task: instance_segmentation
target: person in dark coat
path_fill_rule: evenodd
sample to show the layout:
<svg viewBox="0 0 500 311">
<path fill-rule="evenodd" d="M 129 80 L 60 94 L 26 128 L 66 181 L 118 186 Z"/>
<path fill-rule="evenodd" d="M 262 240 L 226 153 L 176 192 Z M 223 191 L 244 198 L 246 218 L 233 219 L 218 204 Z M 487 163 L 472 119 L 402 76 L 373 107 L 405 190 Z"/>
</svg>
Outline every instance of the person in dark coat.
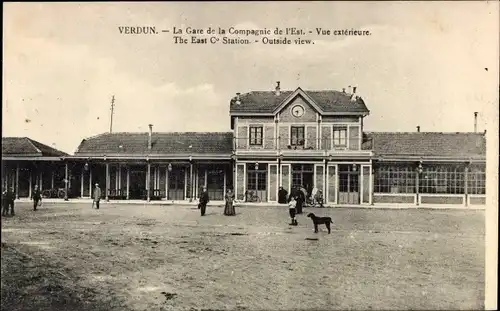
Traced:
<svg viewBox="0 0 500 311">
<path fill-rule="evenodd" d="M 297 203 L 296 206 L 297 214 L 302 214 L 302 211 L 303 205 L 305 201 L 305 197 L 304 193 L 300 190 L 297 191 L 296 199 Z"/>
<path fill-rule="evenodd" d="M 35 212 L 37 209 L 37 207 L 42 198 L 41 197 L 41 193 L 38 187 L 38 185 L 35 185 L 35 187 L 33 191 L 32 197 L 33 201 L 33 206 Z"/>
<path fill-rule="evenodd" d="M 14 209 L 14 203 L 15 197 L 14 192 L 14 188 L 7 188 L 7 190 L 3 192 L 2 198 L 3 196 L 3 203 L 2 216 L 7 216 L 9 211 L 9 206 L 10 208 L 10 212 L 11 216 L 15 216 Z"/>
<path fill-rule="evenodd" d="M 199 202 L 199 206 L 201 211 L 201 216 L 203 216 L 205 215 L 206 207 L 209 201 L 209 196 L 206 187 L 203 187 L 203 190 L 200 196 Z"/>
<path fill-rule="evenodd" d="M 287 197 L 288 193 L 283 187 L 279 187 L 278 198 L 278 203 L 283 204 L 287 204 Z"/>
</svg>

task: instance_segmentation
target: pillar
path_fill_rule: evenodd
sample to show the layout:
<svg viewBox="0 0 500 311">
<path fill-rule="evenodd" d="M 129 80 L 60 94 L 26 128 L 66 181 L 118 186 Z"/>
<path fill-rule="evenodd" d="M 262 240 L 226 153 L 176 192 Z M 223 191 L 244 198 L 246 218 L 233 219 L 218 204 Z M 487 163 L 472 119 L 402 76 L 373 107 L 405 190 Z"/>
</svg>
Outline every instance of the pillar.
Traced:
<svg viewBox="0 0 500 311">
<path fill-rule="evenodd" d="M 43 184 L 43 173 L 44 172 L 40 171 L 39 178 L 39 187 L 40 193 L 43 189 L 42 190 L 43 186 L 42 188 Z"/>
<path fill-rule="evenodd" d="M 51 174 L 51 189 L 54 189 L 54 171 L 52 171 Z"/>
<path fill-rule="evenodd" d="M 416 176 L 416 205 L 419 205 L 419 185 L 420 173 L 417 169 Z"/>
<path fill-rule="evenodd" d="M 466 166 L 464 170 L 464 194 L 465 206 L 468 206 L 468 177 L 469 167 Z"/>
<path fill-rule="evenodd" d="M 81 182 L 80 197 L 83 198 L 84 188 L 84 172 L 86 171 L 82 170 L 81 175 Z"/>
<path fill-rule="evenodd" d="M 19 162 L 17 162 L 16 170 L 16 174 L 15 187 L 16 199 L 19 199 Z"/>
<path fill-rule="evenodd" d="M 69 179 L 68 168 L 68 164 L 66 161 L 65 166 L 65 191 L 64 200 L 67 201 L 68 199 L 68 193 L 69 187 L 68 189 L 69 183 Z"/>
<path fill-rule="evenodd" d="M 31 198 L 32 196 L 32 168 L 30 168 L 29 184 L 29 196 L 27 197 Z"/>
<path fill-rule="evenodd" d="M 228 166 L 224 165 L 224 178 L 223 193 L 223 198 L 225 198 L 225 195 L 227 190 L 226 189 L 226 184 L 227 176 L 226 178 L 227 171 L 227 167 Z"/>
<path fill-rule="evenodd" d="M 129 196 L 130 180 L 130 168 L 131 167 L 127 166 L 127 171 L 126 188 L 126 199 L 129 200 Z"/>
<path fill-rule="evenodd" d="M 189 202 L 192 202 L 193 200 L 193 164 L 194 163 L 190 162 L 190 176 L 189 185 L 190 187 Z"/>
<path fill-rule="evenodd" d="M 150 181 L 151 175 L 150 177 L 151 169 L 151 165 L 148 161 L 147 168 L 146 186 L 147 194 L 147 202 L 150 202 Z"/>
<path fill-rule="evenodd" d="M 166 192 L 165 197 L 167 201 L 169 199 L 168 195 L 169 179 L 169 173 L 168 166 L 167 164 L 165 178 L 166 178 L 165 185 L 165 190 Z"/>
<path fill-rule="evenodd" d="M 89 197 L 92 198 L 92 189 L 93 191 L 92 184 L 92 172 L 91 165 L 89 165 Z"/>
<path fill-rule="evenodd" d="M 106 176 L 105 193 L 105 199 L 108 203 L 109 199 L 109 195 L 108 194 L 110 185 L 109 164 L 107 161 L 106 166 Z"/>
</svg>

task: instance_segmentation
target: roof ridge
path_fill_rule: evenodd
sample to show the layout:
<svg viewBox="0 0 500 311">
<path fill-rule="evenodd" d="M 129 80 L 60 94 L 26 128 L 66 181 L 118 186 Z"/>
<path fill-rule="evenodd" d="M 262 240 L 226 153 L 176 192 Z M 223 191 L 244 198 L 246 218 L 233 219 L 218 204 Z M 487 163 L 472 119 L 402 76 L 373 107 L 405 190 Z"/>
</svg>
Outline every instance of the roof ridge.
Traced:
<svg viewBox="0 0 500 311">
<path fill-rule="evenodd" d="M 32 139 L 31 139 L 28 137 L 23 137 L 28 140 L 28 141 L 37 151 L 38 152 L 42 154 L 43 154 L 41 150 L 33 143 Z"/>
<path fill-rule="evenodd" d="M 366 131 L 363 133 L 368 134 L 414 134 L 473 134 L 482 135 L 485 133 L 481 132 L 434 132 L 430 131 L 424 132 L 396 132 L 378 131 Z"/>
</svg>

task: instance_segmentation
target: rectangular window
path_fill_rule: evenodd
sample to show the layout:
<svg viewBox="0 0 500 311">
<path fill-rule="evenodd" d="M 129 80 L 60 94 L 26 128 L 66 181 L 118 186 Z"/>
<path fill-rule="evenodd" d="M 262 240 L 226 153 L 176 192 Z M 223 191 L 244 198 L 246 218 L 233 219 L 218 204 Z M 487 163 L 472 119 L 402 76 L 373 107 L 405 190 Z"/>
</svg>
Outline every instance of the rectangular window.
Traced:
<svg viewBox="0 0 500 311">
<path fill-rule="evenodd" d="M 292 126 L 291 129 L 291 145 L 294 146 L 304 146 L 305 140 L 305 129 L 304 127 Z"/>
<path fill-rule="evenodd" d="M 424 166 L 419 181 L 420 186 L 419 190 L 421 193 L 452 194 L 464 194 L 464 182 L 465 172 L 464 167 L 448 166 L 441 165 L 439 166 Z"/>
<path fill-rule="evenodd" d="M 337 146 L 342 147 L 347 145 L 347 127 L 334 127 L 333 130 L 333 142 L 334 146 Z"/>
<path fill-rule="evenodd" d="M 468 173 L 468 193 L 470 194 L 481 195 L 485 195 L 486 178 L 485 167 L 483 166 L 475 166 L 471 167 Z"/>
<path fill-rule="evenodd" d="M 380 193 L 415 193 L 416 176 L 416 172 L 414 168 L 410 166 L 380 166 L 375 169 L 374 180 L 374 184 L 375 192 Z"/>
<path fill-rule="evenodd" d="M 263 127 L 261 126 L 250 126 L 250 145 L 262 145 L 263 137 Z"/>
</svg>

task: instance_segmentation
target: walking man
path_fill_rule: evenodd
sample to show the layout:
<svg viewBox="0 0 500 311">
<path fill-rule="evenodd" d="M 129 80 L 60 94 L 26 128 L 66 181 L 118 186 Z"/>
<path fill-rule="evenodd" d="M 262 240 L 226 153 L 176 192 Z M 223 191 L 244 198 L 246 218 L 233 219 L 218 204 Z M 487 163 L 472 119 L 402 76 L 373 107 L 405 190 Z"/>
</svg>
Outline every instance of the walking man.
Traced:
<svg viewBox="0 0 500 311">
<path fill-rule="evenodd" d="M 201 216 L 203 216 L 205 215 L 206 207 L 209 201 L 209 197 L 206 186 L 205 188 L 204 186 L 199 200 L 199 204 L 201 211 Z"/>
<path fill-rule="evenodd" d="M 96 207 L 96 209 L 99 209 L 99 204 L 101 197 L 101 190 L 98 183 L 95 184 L 93 199 L 94 197 L 93 204 L 95 203 Z"/>
<path fill-rule="evenodd" d="M 35 185 L 35 187 L 33 191 L 32 197 L 33 201 L 33 206 L 35 212 L 36 210 L 38 205 L 40 201 L 41 203 L 41 194 L 38 185 Z"/>
</svg>

